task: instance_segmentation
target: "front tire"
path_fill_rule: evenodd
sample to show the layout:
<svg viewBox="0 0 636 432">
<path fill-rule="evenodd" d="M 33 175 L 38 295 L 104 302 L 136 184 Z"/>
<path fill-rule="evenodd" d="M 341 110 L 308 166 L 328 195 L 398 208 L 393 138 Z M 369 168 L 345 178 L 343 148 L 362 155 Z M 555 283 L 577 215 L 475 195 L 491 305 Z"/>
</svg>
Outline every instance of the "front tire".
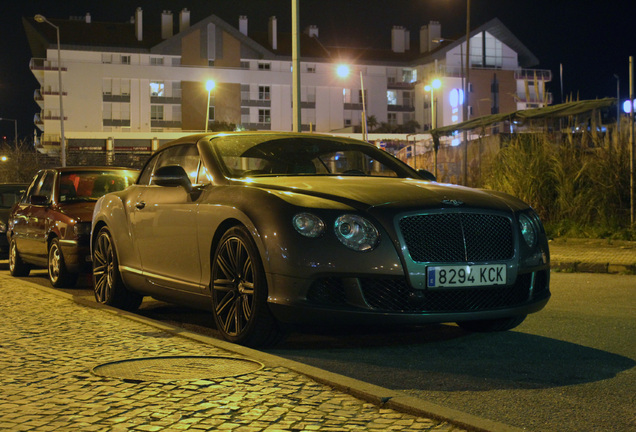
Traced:
<svg viewBox="0 0 636 432">
<path fill-rule="evenodd" d="M 234 226 L 224 233 L 213 255 L 212 264 L 212 283 L 211 290 L 214 318 L 217 328 L 226 340 L 243 345 L 255 347 L 271 346 L 279 341 L 283 335 L 267 304 L 267 284 L 265 274 L 257 248 L 247 230 L 242 226 Z"/>
<path fill-rule="evenodd" d="M 48 256 L 48 274 L 51 285 L 56 288 L 65 287 L 71 287 L 75 285 L 78 278 L 78 274 L 69 272 L 66 266 L 65 262 L 58 239 L 55 238 L 50 241 Z"/>
<path fill-rule="evenodd" d="M 124 284 L 119 271 L 117 253 L 113 242 L 111 233 L 107 227 L 102 227 L 99 232 L 95 240 L 92 259 L 93 263 L 93 283 L 96 302 L 129 311 L 137 310 L 144 297 L 128 290 Z"/>
<path fill-rule="evenodd" d="M 495 332 L 506 331 L 514 328 L 521 324 L 525 319 L 527 315 L 516 316 L 489 320 L 481 320 L 457 322 L 460 328 L 472 332 Z"/>
<path fill-rule="evenodd" d="M 29 275 L 31 269 L 30 265 L 24 262 L 21 257 L 19 253 L 15 239 L 12 238 L 10 243 L 9 260 L 9 264 L 10 274 L 15 277 L 25 277 Z"/>
</svg>

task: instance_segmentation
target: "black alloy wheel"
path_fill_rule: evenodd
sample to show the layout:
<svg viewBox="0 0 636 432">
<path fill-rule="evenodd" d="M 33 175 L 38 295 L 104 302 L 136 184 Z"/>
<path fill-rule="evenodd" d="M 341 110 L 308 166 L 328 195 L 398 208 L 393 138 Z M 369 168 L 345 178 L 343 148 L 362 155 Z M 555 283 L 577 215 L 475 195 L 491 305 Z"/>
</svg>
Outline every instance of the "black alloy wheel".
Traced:
<svg viewBox="0 0 636 432">
<path fill-rule="evenodd" d="M 118 266 L 117 254 L 112 240 L 112 236 L 107 227 L 102 227 L 97 235 L 93 249 L 93 282 L 95 298 L 98 303 L 104 304 L 125 310 L 132 311 L 137 309 L 143 300 L 143 296 L 132 292 L 127 289 L 122 281 Z"/>
<path fill-rule="evenodd" d="M 25 277 L 29 275 L 31 269 L 30 265 L 24 262 L 21 257 L 19 253 L 15 239 L 12 238 L 10 243 L 9 260 L 9 266 L 10 274 L 15 277 Z"/>
<path fill-rule="evenodd" d="M 48 274 L 50 282 L 53 287 L 71 287 L 75 285 L 78 278 L 78 274 L 69 272 L 66 266 L 62 251 L 61 250 L 59 241 L 57 238 L 53 238 L 49 244 L 47 268 L 48 268 Z"/>
<path fill-rule="evenodd" d="M 267 306 L 267 284 L 262 264 L 256 247 L 248 231 L 242 226 L 235 226 L 224 233 L 213 256 L 212 267 L 212 290 L 213 314 L 217 328 L 228 341 L 250 346 L 270 346 L 279 341 L 282 336 L 278 324 Z"/>
</svg>

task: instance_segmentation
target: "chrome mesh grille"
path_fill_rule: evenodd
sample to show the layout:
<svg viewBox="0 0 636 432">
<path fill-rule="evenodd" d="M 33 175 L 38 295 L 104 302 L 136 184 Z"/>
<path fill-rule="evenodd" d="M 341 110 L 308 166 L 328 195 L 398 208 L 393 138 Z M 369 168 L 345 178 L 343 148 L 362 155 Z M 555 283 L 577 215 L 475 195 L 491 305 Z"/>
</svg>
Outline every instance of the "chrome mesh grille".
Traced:
<svg viewBox="0 0 636 432">
<path fill-rule="evenodd" d="M 509 218 L 503 216 L 488 214 L 458 213 L 406 216 L 399 221 L 399 227 L 404 238 L 411 259 L 416 262 L 477 262 L 493 260 L 504 260 L 511 259 L 514 255 L 514 242 L 511 222 Z"/>
</svg>

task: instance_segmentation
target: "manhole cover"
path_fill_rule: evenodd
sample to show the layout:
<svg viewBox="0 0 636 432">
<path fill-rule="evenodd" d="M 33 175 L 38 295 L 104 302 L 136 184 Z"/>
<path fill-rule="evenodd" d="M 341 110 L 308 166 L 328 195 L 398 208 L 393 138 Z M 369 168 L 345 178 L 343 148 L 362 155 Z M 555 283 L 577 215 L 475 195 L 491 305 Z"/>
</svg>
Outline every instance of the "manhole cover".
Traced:
<svg viewBox="0 0 636 432">
<path fill-rule="evenodd" d="M 95 375 L 133 381 L 197 380 L 202 379 L 213 379 L 233 377 L 257 371 L 263 368 L 263 364 L 255 361 L 230 357 L 206 356 L 172 356 L 168 357 L 160 357 L 133 359 L 107 363 L 95 367 L 91 370 Z"/>
</svg>

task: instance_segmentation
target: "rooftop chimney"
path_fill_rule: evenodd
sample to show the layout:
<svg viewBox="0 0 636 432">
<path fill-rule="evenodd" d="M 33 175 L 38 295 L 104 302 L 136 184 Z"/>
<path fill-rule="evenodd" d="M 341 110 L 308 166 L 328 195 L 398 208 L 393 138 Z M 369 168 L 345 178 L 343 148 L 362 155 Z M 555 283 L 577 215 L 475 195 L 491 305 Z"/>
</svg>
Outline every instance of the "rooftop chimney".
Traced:
<svg viewBox="0 0 636 432">
<path fill-rule="evenodd" d="M 269 18 L 269 41 L 270 45 L 273 50 L 277 50 L 277 20 L 275 16 L 273 16 Z"/>
<path fill-rule="evenodd" d="M 396 53 L 404 53 L 406 48 L 405 44 L 406 38 L 406 31 L 404 27 L 400 26 L 393 26 L 391 33 L 392 45 L 392 51 Z"/>
<path fill-rule="evenodd" d="M 248 35 L 248 17 L 243 15 L 239 17 L 239 31 L 246 36 Z"/>
<path fill-rule="evenodd" d="M 164 40 L 169 38 L 173 36 L 173 15 L 171 11 L 163 10 L 161 17 L 161 36 Z"/>
<path fill-rule="evenodd" d="M 190 11 L 186 8 L 184 8 L 180 13 L 179 27 L 179 31 L 181 32 L 189 28 L 190 26 Z"/>
<path fill-rule="evenodd" d="M 141 6 L 136 9 L 134 22 L 135 28 L 135 34 L 136 38 L 139 42 L 143 40 L 143 12 Z"/>
<path fill-rule="evenodd" d="M 90 24 L 91 22 L 91 17 L 90 13 L 86 13 L 85 18 L 85 22 Z"/>
<path fill-rule="evenodd" d="M 420 31 L 420 53 L 428 52 L 438 46 L 441 40 L 441 24 L 437 21 L 430 21 L 428 25 L 421 26 Z"/>
</svg>

